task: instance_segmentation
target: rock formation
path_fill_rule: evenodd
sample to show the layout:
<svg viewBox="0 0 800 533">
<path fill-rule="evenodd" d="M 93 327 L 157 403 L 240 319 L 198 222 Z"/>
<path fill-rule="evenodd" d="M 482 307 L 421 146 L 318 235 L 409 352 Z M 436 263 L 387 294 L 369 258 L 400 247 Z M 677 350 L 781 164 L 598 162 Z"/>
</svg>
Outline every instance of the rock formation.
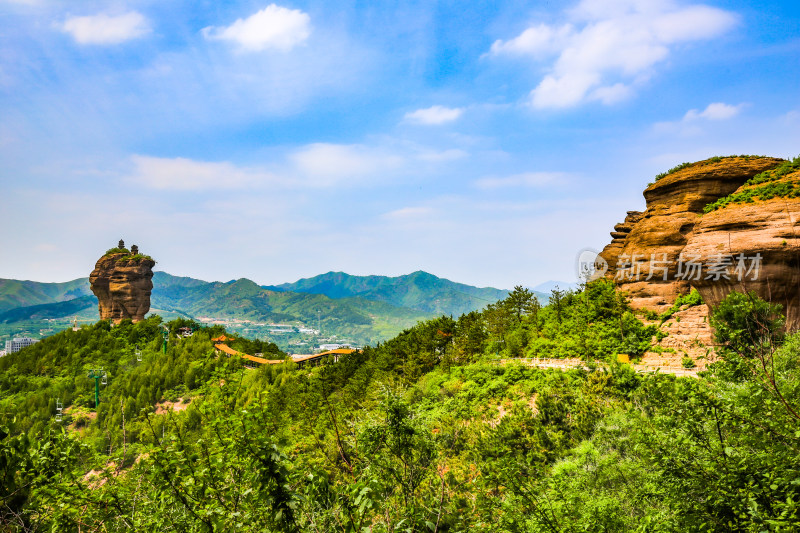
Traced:
<svg viewBox="0 0 800 533">
<path fill-rule="evenodd" d="M 124 248 L 124 243 L 120 240 L 120 245 L 116 248 L 110 250 L 98 260 L 90 277 L 91 290 L 98 299 L 100 316 L 102 320 L 112 319 L 117 323 L 125 318 L 130 318 L 135 322 L 142 320 L 150 308 L 150 297 L 153 286 L 152 282 L 154 261 L 148 256 L 135 256 Z"/>
<path fill-rule="evenodd" d="M 775 158 L 743 157 L 714 158 L 682 167 L 660 178 L 645 189 L 646 209 L 643 213 L 630 212 L 623 223 L 617 225 L 611 235 L 614 240 L 599 254 L 610 266 L 605 275 L 616 282 L 621 290 L 628 292 L 633 308 L 662 311 L 674 302 L 677 295 L 689 292 L 691 286 L 697 286 L 703 296 L 723 293 L 725 289 L 706 290 L 704 284 L 694 282 L 695 272 L 686 272 L 691 264 L 680 261 L 687 257 L 685 248 L 700 226 L 707 236 L 704 244 L 695 247 L 703 250 L 702 260 L 706 262 L 712 258 L 704 254 L 713 247 L 716 252 L 719 245 L 728 245 L 728 232 L 720 233 L 721 228 L 739 227 L 742 221 L 727 214 L 702 216 L 705 206 L 736 191 L 755 175 L 779 165 L 783 160 Z M 752 250 L 758 249 L 760 237 L 753 235 Z M 707 275 L 707 263 L 702 273 L 703 278 Z M 705 300 L 713 306 L 715 298 Z M 706 216 L 712 225 L 705 224 Z"/>
<path fill-rule="evenodd" d="M 720 265 L 719 276 L 704 276 L 690 282 L 701 294 L 705 302 L 713 308 L 731 291 L 754 291 L 765 300 L 780 304 L 786 317 L 788 330 L 800 329 L 800 198 L 792 195 L 800 195 L 800 167 L 784 175 L 768 181 L 768 186 L 773 189 L 782 188 L 781 196 L 763 200 L 757 197 L 743 203 L 733 203 L 705 214 L 701 217 L 683 250 L 684 255 L 714 258 Z M 760 185 L 746 185 L 733 193 L 741 197 L 758 189 Z"/>
</svg>

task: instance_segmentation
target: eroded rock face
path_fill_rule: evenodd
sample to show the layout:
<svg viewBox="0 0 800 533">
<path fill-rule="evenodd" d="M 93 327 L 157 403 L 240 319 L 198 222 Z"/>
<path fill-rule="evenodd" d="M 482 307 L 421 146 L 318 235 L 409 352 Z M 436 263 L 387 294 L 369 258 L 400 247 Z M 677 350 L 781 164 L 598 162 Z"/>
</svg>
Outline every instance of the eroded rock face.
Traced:
<svg viewBox="0 0 800 533">
<path fill-rule="evenodd" d="M 126 252 L 119 252 L 105 255 L 98 260 L 94 269 L 90 276 L 90 282 L 92 291 L 98 299 L 100 316 L 102 320 L 113 319 L 116 323 L 125 318 L 130 318 L 135 322 L 142 320 L 150 308 L 150 297 L 153 286 L 152 280 L 153 274 L 152 269 L 156 262 L 151 259 Z"/>
<path fill-rule="evenodd" d="M 625 240 L 633 228 L 642 218 L 644 213 L 637 211 L 628 211 L 625 220 L 621 223 L 615 225 L 613 233 L 611 231 L 612 240 L 603 250 L 600 254 L 606 261 L 609 267 L 606 276 L 613 279 L 616 273 L 616 266 L 619 256 L 623 249 L 625 244 Z"/>
<path fill-rule="evenodd" d="M 744 292 L 754 290 L 762 299 L 782 305 L 789 331 L 800 328 L 800 198 L 776 198 L 771 200 L 731 205 L 704 215 L 689 238 L 683 254 L 704 257 L 715 257 L 727 264 L 723 274 L 706 279 L 706 275 L 690 283 L 697 288 L 704 300 L 713 308 L 733 290 Z M 800 171 L 786 178 L 800 181 Z"/>
<path fill-rule="evenodd" d="M 781 163 L 782 159 L 761 157 L 735 157 L 698 162 L 664 177 L 647 187 L 644 193 L 647 207 L 644 213 L 631 216 L 630 212 L 624 223 L 615 227 L 612 242 L 599 254 L 610 264 L 606 276 L 615 280 L 621 290 L 629 292 L 632 307 L 662 311 L 674 302 L 676 296 L 690 291 L 690 282 L 681 278 L 679 271 L 679 259 L 701 218 L 705 206 L 737 190 L 750 178 Z M 719 233 L 710 237 L 711 241 L 724 238 Z"/>
</svg>

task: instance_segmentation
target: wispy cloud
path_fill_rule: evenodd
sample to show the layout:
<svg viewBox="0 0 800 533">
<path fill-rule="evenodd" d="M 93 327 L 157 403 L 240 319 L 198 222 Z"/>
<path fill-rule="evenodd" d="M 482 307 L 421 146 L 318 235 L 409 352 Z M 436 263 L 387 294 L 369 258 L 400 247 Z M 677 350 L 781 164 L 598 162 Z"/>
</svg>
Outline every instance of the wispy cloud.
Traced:
<svg viewBox="0 0 800 533">
<path fill-rule="evenodd" d="M 692 109 L 687 112 L 683 118 L 684 122 L 702 119 L 709 120 L 726 120 L 734 117 L 739 114 L 744 105 L 745 104 L 731 105 L 719 102 L 710 104 L 702 111 Z"/>
<path fill-rule="evenodd" d="M 406 122 L 424 125 L 440 125 L 457 120 L 465 111 L 461 108 L 449 108 L 439 105 L 435 105 L 431 107 L 410 112 L 405 114 L 404 119 Z"/>
<path fill-rule="evenodd" d="M 735 14 L 718 8 L 702 5 L 683 6 L 669 0 L 582 0 L 575 9 L 566 12 L 569 23 L 555 26 L 541 23 L 532 26 L 516 37 L 507 41 L 499 40 L 492 45 L 489 55 L 522 54 L 538 61 L 552 61 L 544 77 L 530 93 L 530 103 L 535 108 L 568 108 L 590 101 L 612 104 L 628 98 L 633 92 L 634 87 L 648 79 L 657 64 L 666 60 L 676 45 L 718 37 L 734 27 L 739 20 Z"/>
<path fill-rule="evenodd" d="M 323 143 L 314 143 L 298 150 L 288 157 L 296 169 L 309 182 L 322 185 L 359 181 L 367 176 L 385 173 L 399 167 L 403 162 L 403 158 L 395 153 L 363 145 L 350 145 Z"/>
<path fill-rule="evenodd" d="M 435 163 L 440 162 L 446 162 L 458 160 L 469 156 L 469 153 L 460 149 L 448 149 L 440 151 L 425 150 L 419 153 L 416 157 L 423 161 Z"/>
<path fill-rule="evenodd" d="M 127 177 L 128 181 L 147 188 L 162 190 L 194 191 L 236 189 L 277 182 L 276 176 L 264 170 L 240 167 L 228 162 L 212 162 L 198 161 L 185 158 L 165 158 L 135 155 L 130 158 L 135 168 Z"/>
<path fill-rule="evenodd" d="M 709 104 L 704 110 L 691 109 L 685 113 L 681 120 L 657 122 L 653 127 L 656 132 L 663 133 L 679 134 L 685 136 L 696 135 L 702 133 L 704 123 L 729 120 L 737 116 L 746 104 L 742 103 L 734 105 L 719 102 Z"/>
<path fill-rule="evenodd" d="M 429 216 L 434 212 L 433 208 L 421 206 L 411 206 L 397 209 L 382 215 L 382 218 L 389 220 L 403 220 L 401 221 L 414 220 Z"/>
<path fill-rule="evenodd" d="M 269 49 L 274 49 L 285 52 L 290 50 L 307 40 L 311 33 L 310 16 L 301 10 L 284 8 L 275 4 L 271 4 L 265 8 L 244 19 L 238 19 L 228 27 L 208 27 L 203 29 L 203 35 L 208 39 L 230 41 L 237 44 L 243 51 L 263 51 Z"/>
<path fill-rule="evenodd" d="M 482 178 L 475 181 L 475 186 L 480 189 L 520 188 L 541 187 L 547 185 L 566 181 L 569 177 L 568 174 L 557 172 L 529 172 L 499 177 L 491 176 Z"/>
<path fill-rule="evenodd" d="M 147 188 L 160 190 L 205 191 L 259 188 L 269 187 L 273 189 L 323 188 L 361 184 L 367 179 L 374 181 L 377 176 L 383 176 L 392 172 L 403 164 L 404 156 L 375 146 L 313 143 L 288 152 L 284 157 L 267 165 L 255 166 L 244 166 L 225 161 L 203 161 L 181 157 L 165 158 L 137 154 L 130 157 L 132 170 L 125 175 L 125 181 Z"/>
<path fill-rule="evenodd" d="M 111 15 L 101 14 L 85 16 L 75 16 L 67 18 L 60 26 L 61 30 L 71 35 L 77 43 L 87 45 L 104 45 L 117 44 L 144 36 L 152 31 L 146 18 L 135 10 L 121 15 Z"/>
</svg>

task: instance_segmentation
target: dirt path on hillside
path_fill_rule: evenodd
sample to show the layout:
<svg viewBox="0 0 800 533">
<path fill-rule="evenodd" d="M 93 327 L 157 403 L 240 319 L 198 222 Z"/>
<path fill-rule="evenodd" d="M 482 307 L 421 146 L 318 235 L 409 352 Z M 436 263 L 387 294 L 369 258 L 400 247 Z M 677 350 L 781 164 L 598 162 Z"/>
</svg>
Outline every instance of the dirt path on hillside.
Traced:
<svg viewBox="0 0 800 533">
<path fill-rule="evenodd" d="M 563 370 L 567 370 L 577 368 L 589 368 L 585 362 L 579 359 L 520 358 L 512 358 L 508 359 L 501 359 L 496 362 L 501 365 L 514 364 L 520 364 L 524 366 L 540 368 L 555 368 Z M 679 376 L 697 377 L 698 369 L 689 369 L 668 365 L 658 366 L 643 364 L 634 364 L 632 366 L 637 373 L 654 373 L 656 372 L 673 374 Z M 607 363 L 597 362 L 596 365 L 602 367 L 608 367 Z"/>
</svg>

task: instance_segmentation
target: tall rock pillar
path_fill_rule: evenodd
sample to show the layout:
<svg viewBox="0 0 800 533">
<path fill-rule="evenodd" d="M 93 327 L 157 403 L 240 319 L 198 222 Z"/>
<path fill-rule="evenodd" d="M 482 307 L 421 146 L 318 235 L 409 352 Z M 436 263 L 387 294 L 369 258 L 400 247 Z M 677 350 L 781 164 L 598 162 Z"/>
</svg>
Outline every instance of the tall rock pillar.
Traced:
<svg viewBox="0 0 800 533">
<path fill-rule="evenodd" d="M 154 261 L 151 257 L 127 250 L 121 239 L 118 246 L 107 251 L 97 262 L 90 276 L 91 290 L 99 300 L 99 313 L 102 320 L 113 320 L 117 323 L 126 317 L 136 322 L 142 320 L 150 308 L 150 297 L 153 286 L 152 282 Z M 131 247 L 138 252 L 138 246 Z"/>
</svg>

